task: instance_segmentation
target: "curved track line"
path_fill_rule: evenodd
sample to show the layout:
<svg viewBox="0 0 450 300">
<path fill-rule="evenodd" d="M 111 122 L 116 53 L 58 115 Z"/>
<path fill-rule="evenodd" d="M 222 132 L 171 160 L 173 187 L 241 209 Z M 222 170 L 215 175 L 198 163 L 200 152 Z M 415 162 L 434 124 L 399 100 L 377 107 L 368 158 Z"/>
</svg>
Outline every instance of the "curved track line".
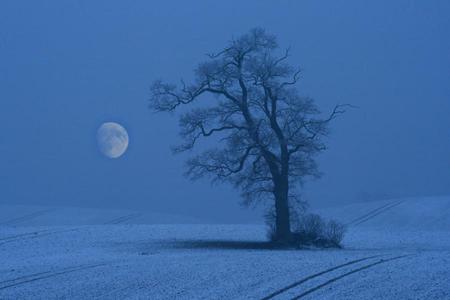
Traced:
<svg viewBox="0 0 450 300">
<path fill-rule="evenodd" d="M 293 298 L 290 300 L 295 300 L 299 299 L 320 289 L 332 283 L 350 275 L 364 270 L 375 266 L 380 264 L 399 259 L 409 256 L 411 256 L 411 254 L 407 255 L 404 255 L 391 258 L 387 259 L 382 259 L 379 261 L 353 270 L 331 279 L 322 284 L 316 286 L 316 287 L 312 288 Z"/>
<path fill-rule="evenodd" d="M 134 218 L 139 216 L 141 214 L 137 213 L 133 213 L 135 214 L 131 214 L 119 217 L 120 218 L 116 218 L 105 223 L 103 224 L 107 225 L 114 224 L 119 224 Z"/>
<path fill-rule="evenodd" d="M 304 283 L 305 282 L 322 275 L 333 271 L 353 264 L 363 261 L 381 256 L 382 255 L 375 255 L 373 256 L 365 257 L 342 264 L 333 267 L 306 277 L 301 279 L 300 280 L 285 287 L 276 291 L 269 295 L 261 299 L 262 300 L 266 300 L 271 299 L 276 296 L 286 291 Z"/>
<path fill-rule="evenodd" d="M 3 282 L 3 283 L 16 281 L 26 277 L 32 279 L 28 279 L 13 283 L 3 286 L 0 287 L 0 290 L 2 290 L 13 287 L 40 280 L 58 276 L 74 272 L 93 268 L 108 265 L 105 263 L 101 263 L 103 264 L 97 264 L 85 266 L 80 266 L 69 268 L 64 269 L 58 272 L 51 272 L 50 274 L 43 276 L 38 276 L 39 273 L 33 274 L 28 276 L 24 276 L 14 279 Z M 44 273 L 46 272 L 41 272 Z M 39 277 L 34 277 L 37 276 Z"/>
<path fill-rule="evenodd" d="M 45 210 L 39 211 L 36 212 L 21 216 L 21 217 L 14 218 L 0 223 L 0 225 L 11 225 L 19 223 L 30 220 L 47 213 L 53 210 L 54 209 L 49 209 Z"/>
<path fill-rule="evenodd" d="M 361 216 L 360 216 L 345 224 L 347 226 L 351 225 L 369 216 L 374 213 L 375 213 L 384 208 L 393 204 L 392 202 L 385 204 L 372 210 Z"/>
<path fill-rule="evenodd" d="M 0 241 L 4 241 L 18 239 L 22 237 L 31 236 L 37 235 L 42 232 L 47 232 L 49 231 L 47 228 L 46 230 L 42 230 L 30 232 L 16 235 L 9 236 L 2 238 L 0 238 Z"/>
<path fill-rule="evenodd" d="M 388 211 L 388 210 L 401 204 L 405 201 L 403 200 L 400 201 L 395 203 L 381 210 L 376 213 L 369 216 L 364 219 L 361 220 L 354 224 L 352 225 L 359 225 L 375 217 L 384 212 Z"/>
<path fill-rule="evenodd" d="M 67 232 L 76 231 L 83 229 L 81 228 L 75 228 L 71 229 L 67 229 L 56 231 L 51 231 L 47 230 L 48 232 L 40 234 L 28 236 L 23 236 L 15 238 L 8 239 L 6 240 L 2 240 L 2 242 L 0 242 L 0 246 L 4 245 L 5 244 L 17 241 L 29 240 L 38 238 L 50 235 Z"/>
<path fill-rule="evenodd" d="M 25 275 L 11 279 L 5 280 L 0 282 L 0 286 L 1 285 L 11 282 L 17 281 L 21 279 L 26 279 L 31 278 L 42 275 L 52 273 L 52 271 L 46 271 L 42 272 L 36 273 Z"/>
</svg>

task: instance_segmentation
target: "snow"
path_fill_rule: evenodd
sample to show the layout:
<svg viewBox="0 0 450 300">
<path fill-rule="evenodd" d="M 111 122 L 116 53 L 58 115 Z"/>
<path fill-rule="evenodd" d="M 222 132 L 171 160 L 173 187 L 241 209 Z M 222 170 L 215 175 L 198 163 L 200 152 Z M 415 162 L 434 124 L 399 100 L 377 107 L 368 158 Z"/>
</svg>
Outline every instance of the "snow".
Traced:
<svg viewBox="0 0 450 300">
<path fill-rule="evenodd" d="M 199 223 L 203 221 L 189 216 L 143 211 L 138 211 L 119 209 L 99 209 L 71 207 L 43 206 L 15 205 L 0 205 L 0 226 L 4 225 L 13 226 L 43 226 L 82 225 L 121 224 L 150 224 L 183 223 Z"/>
<path fill-rule="evenodd" d="M 303 294 L 305 299 L 450 299 L 450 236 L 448 232 L 448 212 L 450 197 L 410 199 L 381 213 L 358 225 L 349 225 L 349 231 L 344 241 L 345 249 L 273 250 L 267 248 L 264 225 L 231 225 L 182 223 L 179 216 L 166 215 L 165 224 L 146 223 L 131 218 L 123 223 L 111 224 L 111 220 L 135 212 L 123 211 L 89 211 L 76 222 L 75 217 L 69 217 L 75 209 L 60 209 L 12 224 L 0 224 L 0 299 L 259 299 L 276 294 L 272 299 L 291 299 Z M 348 222 L 365 215 L 384 205 L 390 205 L 404 199 L 350 205 L 346 207 L 323 209 L 323 214 L 337 217 Z M 20 217 L 20 211 L 10 207 L 9 211 L 1 210 L 0 222 Z M 23 215 L 41 211 L 41 207 L 23 207 Z M 65 224 L 57 225 L 55 220 L 65 220 Z M 291 286 L 277 295 L 278 290 Z"/>
<path fill-rule="evenodd" d="M 392 228 L 409 230 L 413 229 L 422 230 L 450 230 L 450 197 L 443 197 L 430 197 L 406 198 L 367 202 L 363 202 L 324 209 L 318 209 L 317 212 L 325 217 L 334 218 L 344 223 L 352 225 L 359 223 L 357 227 L 365 227 L 378 228 L 382 229 L 387 227 Z M 363 215 L 364 218 L 360 219 Z"/>
</svg>

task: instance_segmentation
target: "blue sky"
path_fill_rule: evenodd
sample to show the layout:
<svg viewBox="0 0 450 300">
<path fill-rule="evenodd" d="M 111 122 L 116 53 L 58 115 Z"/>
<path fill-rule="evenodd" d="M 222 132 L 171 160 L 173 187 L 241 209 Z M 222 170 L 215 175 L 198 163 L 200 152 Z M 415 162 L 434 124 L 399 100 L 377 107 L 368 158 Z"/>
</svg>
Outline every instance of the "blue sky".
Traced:
<svg viewBox="0 0 450 300">
<path fill-rule="evenodd" d="M 259 25 L 277 35 L 281 46 L 291 47 L 293 64 L 303 67 L 303 79 L 299 85 L 301 92 L 314 98 L 325 113 L 338 103 L 349 103 L 359 106 L 336 121 L 328 142 L 330 150 L 319 158 L 324 178 L 306 184 L 303 196 L 313 204 L 337 203 L 385 197 L 450 194 L 450 73 L 450 1 L 437 1 L 217 1 L 0 1 L 0 187 L 2 203 L 19 203 L 130 208 L 179 213 L 209 218 L 219 222 L 257 220 L 259 212 L 240 210 L 238 193 L 227 186 L 212 186 L 206 181 L 192 183 L 182 177 L 184 157 L 171 155 L 169 148 L 178 142 L 176 116 L 154 114 L 147 109 L 150 82 L 159 78 L 174 81 L 192 78 L 192 69 L 210 52 L 220 49 L 231 38 Z M 107 159 L 98 152 L 95 137 L 97 128 L 105 121 L 118 121 L 129 130 L 130 147 L 124 156 L 116 160 Z"/>
</svg>

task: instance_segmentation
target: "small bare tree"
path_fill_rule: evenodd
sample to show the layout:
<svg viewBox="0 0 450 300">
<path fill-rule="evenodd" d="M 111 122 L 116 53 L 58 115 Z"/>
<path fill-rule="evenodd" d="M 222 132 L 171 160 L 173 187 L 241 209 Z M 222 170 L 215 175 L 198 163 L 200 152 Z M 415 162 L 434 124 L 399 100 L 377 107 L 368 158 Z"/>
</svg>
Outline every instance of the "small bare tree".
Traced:
<svg viewBox="0 0 450 300">
<path fill-rule="evenodd" d="M 278 47 L 275 36 L 268 34 L 262 29 L 257 28 L 237 39 L 232 40 L 225 49 L 215 54 L 208 55 L 209 60 L 199 65 L 195 72 L 196 78 L 192 84 L 186 84 L 182 81 L 180 87 L 160 81 L 152 83 L 150 105 L 155 111 L 171 112 L 180 106 L 192 104 L 197 100 L 203 99 L 203 105 L 197 105 L 180 117 L 181 135 L 184 141 L 181 145 L 175 148 L 175 153 L 191 150 L 199 139 L 215 136 L 219 137 L 217 147 L 208 150 L 188 160 L 188 176 L 193 179 L 208 176 L 215 180 L 231 183 L 241 190 L 245 203 L 250 204 L 253 200 L 273 199 L 275 215 L 276 239 L 280 241 L 289 241 L 291 236 L 290 205 L 296 199 L 295 186 L 300 184 L 305 176 L 319 176 L 314 156 L 326 148 L 320 138 L 328 133 L 328 123 L 337 115 L 343 112 L 342 106 L 336 106 L 330 116 L 324 119 L 319 118 L 320 112 L 311 98 L 301 97 L 295 87 L 301 71 L 293 68 L 287 63 L 289 50 L 277 56 Z M 215 99 L 204 99 L 208 94 Z"/>
</svg>

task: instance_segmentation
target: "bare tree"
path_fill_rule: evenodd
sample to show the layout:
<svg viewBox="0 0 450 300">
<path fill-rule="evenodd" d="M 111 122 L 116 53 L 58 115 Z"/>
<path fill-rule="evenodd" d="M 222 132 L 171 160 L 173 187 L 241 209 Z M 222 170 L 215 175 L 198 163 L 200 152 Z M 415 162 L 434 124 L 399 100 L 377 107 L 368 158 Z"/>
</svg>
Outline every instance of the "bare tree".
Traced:
<svg viewBox="0 0 450 300">
<path fill-rule="evenodd" d="M 218 136 L 217 146 L 189 159 L 187 174 L 192 179 L 208 176 L 217 181 L 228 182 L 241 190 L 244 201 L 247 205 L 255 200 L 273 199 L 276 223 L 276 240 L 287 241 L 291 238 L 290 205 L 296 198 L 295 188 L 307 176 L 319 176 L 314 156 L 326 148 L 320 138 L 328 133 L 328 123 L 339 114 L 343 112 L 342 106 L 336 106 L 329 117 L 321 120 L 319 111 L 311 98 L 301 97 L 295 87 L 300 77 L 300 70 L 293 69 L 287 62 L 289 51 L 277 55 L 278 46 L 275 36 L 268 34 L 262 29 L 257 28 L 242 36 L 229 42 L 228 46 L 218 53 L 208 55 L 208 61 L 200 64 L 195 72 L 195 81 L 191 84 L 186 84 L 182 81 L 180 87 L 160 81 L 154 82 L 151 88 L 150 106 L 156 111 L 173 111 L 180 106 L 192 104 L 198 100 L 202 100 L 203 105 L 196 105 L 188 112 L 183 114 L 180 119 L 181 135 L 184 142 L 174 149 L 176 153 L 191 150 L 201 138 Z M 203 96 L 214 96 L 212 99 Z"/>
</svg>

